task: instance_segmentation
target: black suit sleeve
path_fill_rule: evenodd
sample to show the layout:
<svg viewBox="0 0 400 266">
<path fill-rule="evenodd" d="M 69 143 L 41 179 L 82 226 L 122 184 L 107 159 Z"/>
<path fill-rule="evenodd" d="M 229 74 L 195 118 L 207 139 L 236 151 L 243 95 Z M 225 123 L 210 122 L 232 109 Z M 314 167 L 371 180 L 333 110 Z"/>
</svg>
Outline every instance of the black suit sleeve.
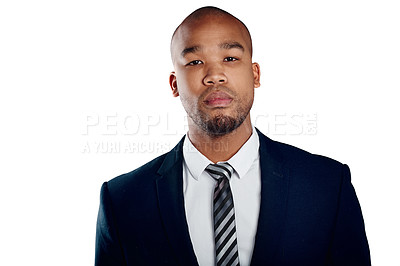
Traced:
<svg viewBox="0 0 400 266">
<path fill-rule="evenodd" d="M 125 263 L 121 246 L 119 242 L 117 230 L 112 215 L 112 206 L 106 182 L 102 185 L 100 199 L 100 204 L 97 221 L 96 234 L 95 266 L 126 265 Z"/>
<path fill-rule="evenodd" d="M 343 165 L 342 176 L 342 181 L 340 193 L 333 239 L 331 248 L 330 261 L 329 265 L 342 266 L 358 266 L 371 265 L 368 242 L 366 236 L 363 218 L 360 205 L 357 198 L 355 191 L 351 183 L 350 171 L 348 165 Z"/>
</svg>

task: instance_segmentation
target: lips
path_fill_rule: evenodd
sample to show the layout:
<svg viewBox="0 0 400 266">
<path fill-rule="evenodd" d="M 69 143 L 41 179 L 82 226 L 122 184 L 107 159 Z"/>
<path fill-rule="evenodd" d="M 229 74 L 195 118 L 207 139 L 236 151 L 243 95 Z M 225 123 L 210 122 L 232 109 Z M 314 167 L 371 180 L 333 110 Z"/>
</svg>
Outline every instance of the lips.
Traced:
<svg viewBox="0 0 400 266">
<path fill-rule="evenodd" d="M 210 94 L 205 98 L 204 102 L 206 105 L 207 106 L 211 108 L 218 107 L 225 107 L 229 105 L 232 101 L 233 100 L 231 96 L 230 96 L 226 93 L 222 91 L 217 91 Z"/>
</svg>

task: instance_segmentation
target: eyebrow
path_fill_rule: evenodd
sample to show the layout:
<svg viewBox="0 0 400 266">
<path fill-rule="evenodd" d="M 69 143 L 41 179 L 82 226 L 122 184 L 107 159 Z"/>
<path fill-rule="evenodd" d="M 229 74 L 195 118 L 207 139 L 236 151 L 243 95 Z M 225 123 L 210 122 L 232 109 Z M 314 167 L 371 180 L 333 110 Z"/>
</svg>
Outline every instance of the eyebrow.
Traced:
<svg viewBox="0 0 400 266">
<path fill-rule="evenodd" d="M 185 55 L 189 53 L 194 53 L 200 50 L 200 46 L 193 46 L 191 47 L 186 48 L 181 52 L 181 56 L 183 57 L 187 56 Z"/>
<path fill-rule="evenodd" d="M 238 42 L 226 42 L 219 44 L 219 46 L 222 49 L 239 49 L 243 51 L 245 50 L 243 46 L 243 45 Z M 193 46 L 185 48 L 181 53 L 181 56 L 184 57 L 188 54 L 191 53 L 195 53 L 201 50 L 201 47 L 199 46 Z"/>
<path fill-rule="evenodd" d="M 225 49 L 239 49 L 243 51 L 244 51 L 244 49 L 243 45 L 242 45 L 238 42 L 224 42 L 226 43 L 221 43 L 219 46 L 220 48 Z"/>
</svg>

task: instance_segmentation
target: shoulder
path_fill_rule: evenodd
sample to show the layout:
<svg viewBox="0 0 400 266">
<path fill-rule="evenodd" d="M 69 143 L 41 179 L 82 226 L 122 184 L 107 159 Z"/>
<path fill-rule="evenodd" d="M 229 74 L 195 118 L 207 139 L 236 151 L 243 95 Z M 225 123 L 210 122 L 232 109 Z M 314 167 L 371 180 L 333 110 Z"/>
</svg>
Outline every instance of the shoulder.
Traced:
<svg viewBox="0 0 400 266">
<path fill-rule="evenodd" d="M 115 206 L 116 210 L 129 208 L 128 207 L 130 201 L 133 208 L 132 202 L 142 202 L 142 199 L 149 197 L 147 202 L 154 202 L 154 197 L 156 194 L 156 181 L 159 177 L 157 171 L 162 163 L 167 154 L 163 154 L 138 168 L 132 171 L 113 178 L 103 184 L 101 191 L 101 198 L 108 198 Z"/>
<path fill-rule="evenodd" d="M 271 141 L 274 143 L 276 150 L 277 148 L 284 157 L 288 164 L 299 164 L 303 163 L 327 166 L 340 166 L 343 164 L 336 160 L 326 156 L 318 154 L 314 154 L 300 148 L 293 146 L 289 144 L 283 143 L 276 141 Z"/>
<path fill-rule="evenodd" d="M 165 168 L 172 165 L 180 160 L 181 147 L 183 142 L 183 137 L 182 140 L 170 151 L 157 157 L 136 169 L 130 172 L 123 174 L 112 179 L 107 182 L 107 186 L 110 193 L 115 194 L 119 194 L 136 193 L 138 192 L 143 193 L 146 191 L 154 190 L 155 181 L 161 177 L 161 169 Z"/>
<path fill-rule="evenodd" d="M 329 157 L 317 154 L 314 154 L 294 146 L 276 141 L 271 139 L 259 132 L 260 140 L 260 149 L 264 149 L 267 154 L 271 154 L 271 157 L 275 158 L 281 162 L 284 167 L 298 174 L 304 173 L 316 175 L 333 176 L 341 176 L 344 170 L 348 169 L 347 165 L 345 165 L 338 161 Z"/>
<path fill-rule="evenodd" d="M 134 170 L 130 172 L 115 177 L 107 182 L 108 188 L 110 192 L 114 191 L 115 192 L 121 192 L 126 190 L 130 188 L 138 187 L 142 187 L 153 183 L 158 177 L 157 171 L 160 167 L 164 160 L 167 154 L 167 153 L 156 158 Z"/>
</svg>

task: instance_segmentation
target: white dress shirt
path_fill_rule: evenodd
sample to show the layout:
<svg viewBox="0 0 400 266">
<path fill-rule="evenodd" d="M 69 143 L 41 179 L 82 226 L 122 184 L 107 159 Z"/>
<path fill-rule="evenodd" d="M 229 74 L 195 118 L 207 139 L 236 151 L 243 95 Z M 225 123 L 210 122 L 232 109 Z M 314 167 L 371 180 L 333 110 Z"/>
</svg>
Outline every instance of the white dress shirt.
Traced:
<svg viewBox="0 0 400 266">
<path fill-rule="evenodd" d="M 213 194 L 216 181 L 204 170 L 212 162 L 197 150 L 186 135 L 183 146 L 183 188 L 186 216 L 188 224 L 191 240 L 198 262 L 200 266 L 206 266 L 215 265 L 215 251 L 213 217 Z M 259 216 L 261 192 L 261 175 L 259 159 L 259 141 L 258 134 L 253 126 L 252 135 L 236 154 L 227 161 L 235 170 L 230 180 L 230 184 L 233 196 L 239 259 L 241 266 L 246 266 L 250 264 L 253 251 Z"/>
</svg>

